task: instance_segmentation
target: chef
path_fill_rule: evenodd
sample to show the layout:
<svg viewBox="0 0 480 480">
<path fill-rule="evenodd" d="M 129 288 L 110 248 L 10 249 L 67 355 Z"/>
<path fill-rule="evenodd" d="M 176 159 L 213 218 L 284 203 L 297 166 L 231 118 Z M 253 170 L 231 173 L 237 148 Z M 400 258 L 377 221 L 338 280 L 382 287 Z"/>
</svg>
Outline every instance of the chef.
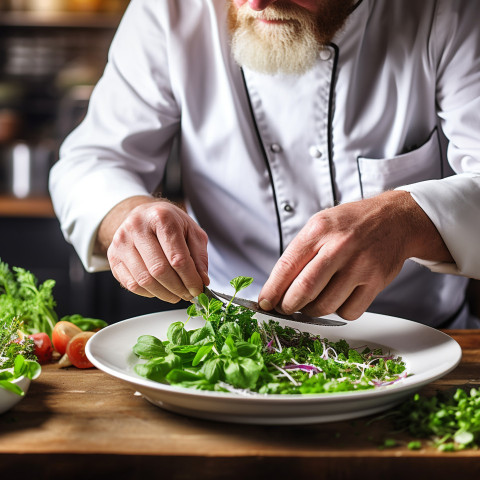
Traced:
<svg viewBox="0 0 480 480">
<path fill-rule="evenodd" d="M 118 282 L 133 293 L 174 303 L 198 295 L 206 283 L 223 292 L 231 292 L 229 281 L 237 275 L 252 276 L 255 283 L 246 291 L 264 307 L 289 313 L 299 310 L 318 316 L 335 312 L 349 321 L 368 311 L 404 317 L 438 328 L 477 328 L 480 323 L 469 312 L 464 295 L 469 278 L 480 278 L 480 33 L 476 0 L 404 0 L 400 2 L 337 0 L 132 0 L 113 40 L 106 68 L 92 95 L 86 119 L 65 139 L 50 178 L 51 196 L 66 240 L 73 244 L 88 272 L 110 269 Z M 186 211 L 162 196 L 158 189 L 174 139 L 178 139 Z"/>
</svg>

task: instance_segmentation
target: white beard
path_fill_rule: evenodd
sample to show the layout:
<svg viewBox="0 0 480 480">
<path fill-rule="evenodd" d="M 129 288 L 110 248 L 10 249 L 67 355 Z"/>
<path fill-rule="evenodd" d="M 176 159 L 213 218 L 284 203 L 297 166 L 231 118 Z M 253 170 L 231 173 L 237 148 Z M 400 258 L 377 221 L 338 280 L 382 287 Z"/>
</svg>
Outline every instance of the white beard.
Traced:
<svg viewBox="0 0 480 480">
<path fill-rule="evenodd" d="M 297 10 L 291 11 L 279 10 L 273 5 L 261 12 L 253 11 L 246 3 L 236 10 L 237 24 L 232 36 L 232 54 L 238 64 L 261 73 L 270 74 L 282 73 L 287 74 L 302 74 L 311 69 L 317 58 L 321 45 L 316 33 L 316 25 L 314 17 L 307 12 Z M 268 24 L 256 20 L 257 17 L 273 20 L 278 19 L 288 19 L 286 23 Z"/>
</svg>

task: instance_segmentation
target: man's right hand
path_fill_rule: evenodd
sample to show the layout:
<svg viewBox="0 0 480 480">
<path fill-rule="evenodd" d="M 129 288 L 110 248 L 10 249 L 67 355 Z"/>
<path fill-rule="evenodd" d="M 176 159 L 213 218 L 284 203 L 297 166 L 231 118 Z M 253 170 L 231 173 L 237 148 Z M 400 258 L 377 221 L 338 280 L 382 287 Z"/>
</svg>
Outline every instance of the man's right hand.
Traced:
<svg viewBox="0 0 480 480">
<path fill-rule="evenodd" d="M 189 300 L 201 293 L 204 285 L 209 285 L 208 272 L 207 235 L 185 211 L 165 199 L 156 199 L 152 197 L 131 197 L 114 207 L 104 219 L 98 231 L 96 250 L 107 254 L 112 273 L 123 287 L 136 294 L 148 297 L 156 297 L 166 302 L 177 303 L 180 299 Z"/>
</svg>

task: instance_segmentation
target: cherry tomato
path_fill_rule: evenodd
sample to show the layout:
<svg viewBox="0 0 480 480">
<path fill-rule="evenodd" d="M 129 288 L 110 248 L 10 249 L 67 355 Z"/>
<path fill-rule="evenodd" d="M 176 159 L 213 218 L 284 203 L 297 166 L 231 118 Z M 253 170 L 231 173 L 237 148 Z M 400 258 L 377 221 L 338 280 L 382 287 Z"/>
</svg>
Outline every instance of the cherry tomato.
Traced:
<svg viewBox="0 0 480 480">
<path fill-rule="evenodd" d="M 78 368 L 90 368 L 94 366 L 89 360 L 86 355 L 85 350 L 85 346 L 87 342 L 95 333 L 95 332 L 88 331 L 84 332 L 82 331 L 69 340 L 67 345 L 66 350 L 68 357 L 74 366 Z"/>
<path fill-rule="evenodd" d="M 57 352 L 61 355 L 65 355 L 67 345 L 71 338 L 72 338 L 79 333 L 83 332 L 78 326 L 68 321 L 58 321 L 55 325 L 52 332 L 52 338 L 53 346 Z"/>
<path fill-rule="evenodd" d="M 29 335 L 29 338 L 33 339 L 35 346 L 34 352 L 36 356 L 39 363 L 44 364 L 48 363 L 52 361 L 53 347 L 51 341 L 49 337 L 46 333 L 37 333 Z"/>
</svg>

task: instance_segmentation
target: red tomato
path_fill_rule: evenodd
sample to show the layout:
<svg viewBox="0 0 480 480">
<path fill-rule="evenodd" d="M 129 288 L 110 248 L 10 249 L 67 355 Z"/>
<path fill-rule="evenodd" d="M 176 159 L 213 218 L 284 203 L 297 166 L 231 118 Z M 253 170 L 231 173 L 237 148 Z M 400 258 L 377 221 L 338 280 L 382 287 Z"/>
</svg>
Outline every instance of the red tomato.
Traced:
<svg viewBox="0 0 480 480">
<path fill-rule="evenodd" d="M 91 331 L 82 332 L 73 337 L 68 343 L 66 348 L 66 352 L 70 360 L 75 367 L 80 368 L 89 368 L 93 367 L 93 365 L 86 356 L 85 349 L 86 342 L 96 333 Z"/>
<path fill-rule="evenodd" d="M 51 341 L 49 337 L 46 333 L 36 333 L 29 335 L 29 338 L 33 339 L 35 346 L 34 352 L 36 356 L 39 363 L 44 364 L 51 362 L 52 358 L 53 351 L 53 347 Z"/>
<path fill-rule="evenodd" d="M 72 338 L 79 333 L 83 332 L 78 326 L 68 321 L 60 321 L 55 324 L 52 333 L 52 339 L 53 345 L 56 351 L 62 355 L 66 354 L 66 349 L 67 345 L 71 338 Z"/>
</svg>

